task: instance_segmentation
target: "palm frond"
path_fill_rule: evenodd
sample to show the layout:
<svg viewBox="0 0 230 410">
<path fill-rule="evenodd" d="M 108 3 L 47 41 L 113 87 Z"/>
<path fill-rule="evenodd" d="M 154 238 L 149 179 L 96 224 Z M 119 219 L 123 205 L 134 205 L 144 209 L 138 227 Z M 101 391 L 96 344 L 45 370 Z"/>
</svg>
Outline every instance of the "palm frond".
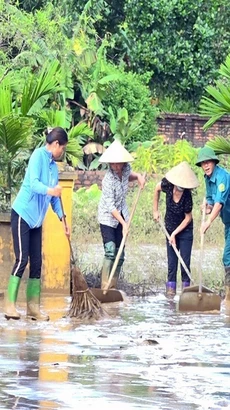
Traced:
<svg viewBox="0 0 230 410">
<path fill-rule="evenodd" d="M 9 81 L 6 79 L 4 79 L 0 85 L 0 119 L 11 113 L 12 113 L 12 104 L 11 89 Z"/>
<path fill-rule="evenodd" d="M 39 117 L 45 121 L 48 126 L 53 127 L 61 127 L 65 129 L 69 128 L 71 123 L 72 115 L 71 111 L 65 109 L 61 110 L 48 109 L 46 110 L 42 110 L 40 114 L 39 113 Z"/>
<path fill-rule="evenodd" d="M 229 54 L 226 59 L 225 63 L 221 64 L 220 68 L 219 73 L 225 77 L 230 80 L 230 54 Z"/>
<path fill-rule="evenodd" d="M 47 100 L 50 94 L 55 92 L 60 91 L 60 83 L 58 77 L 60 73 L 60 66 L 59 61 L 55 60 L 52 62 L 48 62 L 42 70 L 39 77 L 32 75 L 31 79 L 25 85 L 23 90 L 21 108 L 21 112 L 23 116 L 30 115 L 40 111 L 44 104 Z"/>
<path fill-rule="evenodd" d="M 204 124 L 203 130 L 207 130 L 211 126 L 224 115 L 230 114 L 230 82 L 226 83 L 226 79 L 229 80 L 230 78 L 230 56 L 229 54 L 224 64 L 221 65 L 219 72 L 224 77 L 224 83 L 222 80 L 218 80 L 215 86 L 210 85 L 206 88 L 206 92 L 210 95 L 202 97 L 200 105 L 200 111 L 199 109 L 200 114 L 211 118 Z"/>
<path fill-rule="evenodd" d="M 217 155 L 220 154 L 230 154 L 230 141 L 227 139 L 221 136 L 216 136 L 215 138 L 207 142 L 206 145 L 207 145 L 213 149 Z"/>
<path fill-rule="evenodd" d="M 12 159 L 21 149 L 27 148 L 28 144 L 28 139 L 31 137 L 32 121 L 30 118 L 25 118 L 17 116 L 12 114 L 5 117 L 0 120 L 0 145 L 4 146 L 9 153 Z"/>
<path fill-rule="evenodd" d="M 70 140 L 73 139 L 79 140 L 79 136 L 80 137 L 84 135 L 93 139 L 94 136 L 93 131 L 86 123 L 82 122 L 80 124 L 79 122 L 76 126 L 72 127 L 68 133 L 68 136 Z"/>
</svg>

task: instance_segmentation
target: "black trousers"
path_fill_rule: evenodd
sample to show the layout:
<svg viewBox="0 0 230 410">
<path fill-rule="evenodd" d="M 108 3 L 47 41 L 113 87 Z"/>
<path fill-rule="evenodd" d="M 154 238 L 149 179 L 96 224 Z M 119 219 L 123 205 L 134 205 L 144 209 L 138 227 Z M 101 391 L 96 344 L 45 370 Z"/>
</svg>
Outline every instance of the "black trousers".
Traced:
<svg viewBox="0 0 230 410">
<path fill-rule="evenodd" d="M 29 276 L 32 279 L 40 279 L 41 275 L 42 257 L 41 253 L 42 251 L 42 227 L 31 229 L 27 223 L 12 209 L 11 216 L 11 225 L 15 258 L 15 262 L 11 275 L 17 276 L 21 278 L 28 263 L 28 259 L 30 261 Z"/>
<path fill-rule="evenodd" d="M 122 225 L 119 223 L 117 227 L 115 228 L 105 225 L 100 224 L 100 228 L 103 242 L 104 245 L 109 242 L 114 242 L 116 246 L 116 248 L 119 248 L 120 245 L 123 237 L 122 232 Z"/>
<path fill-rule="evenodd" d="M 185 230 L 176 235 L 176 246 L 189 271 L 190 271 L 190 267 L 191 255 L 193 240 L 193 232 L 191 229 L 187 230 Z M 167 249 L 168 265 L 168 282 L 176 282 L 177 280 L 178 258 L 172 246 L 170 245 L 168 240 L 166 240 Z M 190 281 L 190 280 L 182 265 L 181 266 L 181 278 L 182 282 L 186 282 Z"/>
</svg>

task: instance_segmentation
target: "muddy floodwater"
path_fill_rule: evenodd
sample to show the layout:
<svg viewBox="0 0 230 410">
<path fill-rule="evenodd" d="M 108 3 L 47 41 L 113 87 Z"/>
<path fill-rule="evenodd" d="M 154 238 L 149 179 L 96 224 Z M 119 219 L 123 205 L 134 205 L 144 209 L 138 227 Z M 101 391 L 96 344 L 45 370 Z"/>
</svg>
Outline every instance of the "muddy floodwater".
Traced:
<svg viewBox="0 0 230 410">
<path fill-rule="evenodd" d="M 64 318 L 70 305 L 71 297 L 42 294 L 42 309 L 49 313 L 51 321 L 43 323 L 27 321 L 25 317 L 25 291 L 20 294 L 18 306 L 23 319 L 17 321 L 6 321 L 3 314 L 3 300 L 0 298 L 0 409 L 54 409 L 106 409 L 115 410 L 138 409 L 209 410 L 230 409 L 230 312 L 222 306 L 219 314 L 179 313 L 177 307 L 179 295 L 172 299 L 166 299 L 163 289 L 158 286 L 155 294 L 147 298 L 133 298 L 121 303 L 106 305 L 109 317 L 95 323 L 82 324 L 68 318 Z M 145 278 L 152 273 L 156 278 L 165 277 L 166 267 L 165 248 L 144 246 L 127 247 L 127 257 L 124 270 L 127 277 L 134 275 L 138 278 Z M 219 263 L 221 250 L 205 251 L 204 268 L 205 277 L 221 278 L 223 274 Z M 93 270 L 102 263 L 103 251 L 101 246 L 94 245 L 79 251 L 81 267 L 90 264 Z M 200 268 L 198 255 L 194 251 L 192 259 L 192 269 L 195 274 Z"/>
<path fill-rule="evenodd" d="M 6 321 L 3 316 L 1 300 L 0 357 L 0 409 L 89 409 L 102 408 L 117 409 L 164 409 L 187 410 L 203 409 L 207 410 L 230 409 L 230 314 L 222 306 L 220 314 L 183 314 L 178 312 L 177 307 L 178 296 L 170 300 L 161 293 L 146 299 L 134 299 L 114 305 L 106 305 L 110 317 L 96 323 L 80 324 L 71 319 L 64 318 L 70 304 L 70 297 L 43 295 L 42 308 L 50 313 L 51 321 L 44 323 L 27 321 L 24 316 L 20 321 Z M 19 305 L 20 313 L 25 314 L 25 305 L 22 300 Z"/>
</svg>

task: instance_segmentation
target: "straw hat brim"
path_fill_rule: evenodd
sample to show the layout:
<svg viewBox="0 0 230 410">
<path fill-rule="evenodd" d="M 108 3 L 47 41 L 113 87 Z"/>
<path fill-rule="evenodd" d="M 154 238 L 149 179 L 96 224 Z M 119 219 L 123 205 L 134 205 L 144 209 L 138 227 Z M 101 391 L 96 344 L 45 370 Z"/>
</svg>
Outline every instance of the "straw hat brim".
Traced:
<svg viewBox="0 0 230 410">
<path fill-rule="evenodd" d="M 189 165 L 186 161 L 184 161 L 179 164 L 166 173 L 165 176 L 168 181 L 174 185 L 179 186 L 185 189 L 191 189 L 195 188 L 199 186 L 199 182 L 195 174 Z"/>
<path fill-rule="evenodd" d="M 115 140 L 106 150 L 102 155 L 99 160 L 100 163 L 123 163 L 130 162 L 134 161 L 134 159 L 131 155 L 118 140 Z"/>
</svg>

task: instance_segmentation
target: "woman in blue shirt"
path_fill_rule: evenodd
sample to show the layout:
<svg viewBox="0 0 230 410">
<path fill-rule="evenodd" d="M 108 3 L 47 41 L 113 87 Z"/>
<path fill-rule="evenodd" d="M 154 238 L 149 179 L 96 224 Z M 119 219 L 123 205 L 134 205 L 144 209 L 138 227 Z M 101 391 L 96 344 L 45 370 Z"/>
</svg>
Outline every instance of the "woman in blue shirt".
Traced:
<svg viewBox="0 0 230 410">
<path fill-rule="evenodd" d="M 58 170 L 55 160 L 59 158 L 63 155 L 68 139 L 67 133 L 61 127 L 56 127 L 46 135 L 46 145 L 40 148 L 34 150 L 30 158 L 23 182 L 14 202 L 13 201 L 11 216 L 11 224 L 15 257 L 15 263 L 9 280 L 5 303 L 5 318 L 20 319 L 20 315 L 16 309 L 16 304 L 19 287 L 22 276 L 29 260 L 30 260 L 29 277 L 27 285 L 27 316 L 35 320 L 49 320 L 48 316 L 40 312 L 41 273 L 42 261 L 42 224 L 50 203 L 53 210 L 61 221 L 63 216 L 59 198 L 61 195 L 62 188 L 58 183 Z M 63 222 L 65 233 L 69 236 L 69 228 L 66 229 Z"/>
</svg>

